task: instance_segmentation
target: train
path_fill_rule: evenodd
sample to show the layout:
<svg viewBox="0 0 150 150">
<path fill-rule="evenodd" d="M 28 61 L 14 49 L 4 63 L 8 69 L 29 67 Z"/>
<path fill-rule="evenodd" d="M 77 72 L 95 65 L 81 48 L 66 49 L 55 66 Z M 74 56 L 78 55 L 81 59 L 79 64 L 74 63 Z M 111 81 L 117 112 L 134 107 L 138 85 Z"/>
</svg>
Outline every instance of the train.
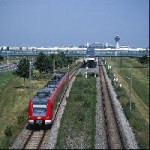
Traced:
<svg viewBox="0 0 150 150">
<path fill-rule="evenodd" d="M 68 72 L 60 71 L 58 72 L 57 72 L 53 75 L 52 79 L 49 80 L 45 86 L 38 90 L 38 91 L 35 96 L 30 99 L 28 103 L 28 124 L 32 126 L 37 125 L 35 124 L 41 125 L 43 124 L 47 126 L 48 125 L 52 124 L 55 118 L 59 107 L 62 99 L 64 95 L 64 91 L 67 89 L 69 81 L 69 74 Z"/>
</svg>

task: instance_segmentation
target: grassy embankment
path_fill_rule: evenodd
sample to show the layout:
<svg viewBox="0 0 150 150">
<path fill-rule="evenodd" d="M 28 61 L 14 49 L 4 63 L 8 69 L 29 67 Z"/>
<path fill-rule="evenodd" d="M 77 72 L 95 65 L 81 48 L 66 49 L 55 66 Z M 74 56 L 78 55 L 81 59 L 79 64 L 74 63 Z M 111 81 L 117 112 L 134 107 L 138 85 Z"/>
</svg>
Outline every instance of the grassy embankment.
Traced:
<svg viewBox="0 0 150 150">
<path fill-rule="evenodd" d="M 0 73 L 0 149 L 7 149 L 12 143 L 16 137 L 17 135 L 27 122 L 27 109 L 29 97 L 29 90 L 28 86 L 29 84 L 29 80 L 27 79 L 26 78 L 25 87 L 23 86 L 24 84 L 23 78 L 20 78 L 13 75 L 12 72 L 6 72 L 4 73 Z M 43 75 L 39 76 L 38 77 L 37 79 L 33 79 L 33 76 L 32 79 L 31 83 L 32 85 L 31 96 L 34 96 L 38 89 L 44 86 L 51 77 L 51 74 L 47 75 Z M 7 136 L 6 138 L 5 133 L 7 127 L 11 130 L 7 130 L 7 135 L 9 134 L 8 138 Z M 77 65 L 75 64 L 70 65 L 71 68 L 70 71 Z M 10 135 L 11 133 L 12 135 L 12 136 Z"/>
<path fill-rule="evenodd" d="M 149 68 L 143 66 L 139 64 L 135 58 L 123 58 L 122 61 L 122 67 L 120 67 L 120 58 L 107 58 L 108 64 L 112 66 L 113 69 L 110 72 L 110 76 L 114 76 L 112 75 L 114 74 L 118 77 L 119 81 L 123 86 L 123 88 L 122 89 L 118 87 L 116 83 L 115 84 L 118 97 L 123 107 L 130 124 L 131 125 L 136 136 L 137 141 L 140 148 L 148 149 L 149 147 Z M 132 97 L 131 101 L 132 101 L 131 107 L 131 111 L 130 113 L 129 107 L 130 85 L 130 81 L 127 77 L 131 78 L 130 77 L 129 73 L 129 69 L 132 65 Z"/>
<path fill-rule="evenodd" d="M 15 138 L 19 132 L 25 124 L 27 120 L 27 108 L 29 97 L 29 88 L 27 87 L 28 85 L 28 80 L 26 80 L 26 86 L 24 87 L 23 79 L 20 78 L 13 75 L 12 72 L 7 72 L 3 73 L 0 73 L 0 148 L 8 148 L 12 143 Z M 49 78 L 42 78 L 39 80 L 32 80 L 32 88 L 31 95 L 33 96 L 39 88 L 45 85 L 48 79 Z M 11 132 L 12 134 L 12 136 L 8 136 L 8 137 L 5 136 L 5 132 L 7 127 L 9 127 L 11 131 L 9 131 L 9 133 Z M 18 117 L 22 117 L 20 121 L 18 118 Z"/>
<path fill-rule="evenodd" d="M 84 78 L 86 77 L 78 75 L 80 76 L 77 76 L 76 80 L 72 88 L 68 98 L 67 103 L 63 116 L 61 120 L 61 126 L 59 130 L 56 148 L 57 149 L 85 149 L 89 148 L 94 149 L 95 141 L 95 121 L 96 93 L 96 80 L 94 77 L 90 76 L 90 77 L 86 79 Z"/>
</svg>

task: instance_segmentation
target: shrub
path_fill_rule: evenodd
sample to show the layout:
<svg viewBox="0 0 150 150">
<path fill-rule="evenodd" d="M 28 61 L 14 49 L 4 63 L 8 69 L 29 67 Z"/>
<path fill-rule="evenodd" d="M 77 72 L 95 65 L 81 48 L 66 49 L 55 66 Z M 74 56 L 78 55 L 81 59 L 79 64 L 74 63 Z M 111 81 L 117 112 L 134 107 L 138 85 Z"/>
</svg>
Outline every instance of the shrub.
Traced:
<svg viewBox="0 0 150 150">
<path fill-rule="evenodd" d="M 6 127 L 5 132 L 5 136 L 8 137 L 12 136 L 12 126 L 10 125 Z"/>
<path fill-rule="evenodd" d="M 83 93 L 86 94 L 91 93 L 91 90 L 90 92 L 89 88 L 87 88 L 83 90 Z M 90 88 L 90 89 L 91 89 L 92 88 Z"/>
<path fill-rule="evenodd" d="M 18 119 L 18 124 L 22 123 L 25 119 L 26 118 L 22 115 L 21 115 L 17 117 Z"/>
<path fill-rule="evenodd" d="M 85 118 L 84 113 L 83 111 L 80 111 L 77 113 L 78 115 L 77 114 L 79 121 L 83 122 Z"/>
<path fill-rule="evenodd" d="M 131 118 L 131 113 L 128 105 L 127 103 L 124 107 L 124 111 L 126 116 L 128 120 Z"/>
<path fill-rule="evenodd" d="M 135 103 L 131 101 L 131 109 L 135 110 Z M 130 102 L 128 100 L 127 107 L 130 107 Z"/>
<path fill-rule="evenodd" d="M 117 95 L 118 100 L 120 97 L 126 97 L 126 95 L 125 91 L 121 90 L 123 91 L 119 91 L 118 90 Z"/>
<path fill-rule="evenodd" d="M 38 71 L 34 70 L 32 76 L 33 79 L 38 79 L 40 77 L 40 73 Z"/>
<path fill-rule="evenodd" d="M 90 103 L 91 104 L 90 100 L 86 99 L 88 100 L 85 100 L 83 106 L 86 108 L 90 107 Z"/>
<path fill-rule="evenodd" d="M 78 95 L 78 100 L 80 101 L 84 101 L 84 96 L 82 95 Z"/>
</svg>

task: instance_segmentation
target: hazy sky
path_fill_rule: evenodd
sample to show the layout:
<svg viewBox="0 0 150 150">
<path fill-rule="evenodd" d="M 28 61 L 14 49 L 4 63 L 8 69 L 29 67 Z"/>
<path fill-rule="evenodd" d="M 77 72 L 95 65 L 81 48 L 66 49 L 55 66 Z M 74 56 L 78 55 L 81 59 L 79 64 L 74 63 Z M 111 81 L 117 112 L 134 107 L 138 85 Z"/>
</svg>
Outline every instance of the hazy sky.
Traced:
<svg viewBox="0 0 150 150">
<path fill-rule="evenodd" d="M 129 45 L 132 47 L 149 47 L 149 0 L 0 0 L 0 46 L 30 46 L 45 47 L 63 44 L 70 44 L 77 45 L 84 44 L 87 42 L 107 42 L 110 44 L 115 45 L 115 41 L 114 39 L 115 35 L 119 35 L 121 39 L 120 40 L 120 45 Z"/>
</svg>

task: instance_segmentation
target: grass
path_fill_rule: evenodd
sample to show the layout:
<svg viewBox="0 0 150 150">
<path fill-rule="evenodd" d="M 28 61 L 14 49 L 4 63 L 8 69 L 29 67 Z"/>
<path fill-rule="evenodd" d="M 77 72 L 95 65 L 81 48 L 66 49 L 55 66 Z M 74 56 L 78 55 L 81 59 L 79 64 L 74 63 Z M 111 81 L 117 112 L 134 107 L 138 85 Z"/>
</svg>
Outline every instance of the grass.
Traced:
<svg viewBox="0 0 150 150">
<path fill-rule="evenodd" d="M 119 99 L 123 107 L 126 116 L 129 121 L 129 122 L 132 127 L 133 131 L 135 134 L 138 144 L 141 149 L 149 149 L 149 68 L 144 67 L 139 64 L 135 58 L 123 58 L 123 64 L 121 68 L 119 65 L 120 58 L 107 58 L 108 62 L 108 64 L 111 64 L 113 68 L 114 69 L 110 71 L 114 73 L 115 73 L 119 79 L 119 82 L 123 84 L 123 88 L 120 90 L 124 92 L 123 96 L 118 96 Z M 129 77 L 129 69 L 127 68 L 131 67 L 132 65 L 132 99 L 131 110 L 130 112 L 129 105 L 129 80 L 126 78 Z M 116 88 L 117 95 L 120 95 L 120 91 Z M 117 87 L 117 84 L 114 84 L 115 88 Z"/>
<path fill-rule="evenodd" d="M 5 73 L 7 72 L 2 72 L 0 76 L 0 89 L 1 91 L 3 86 L 4 87 L 8 82 L 11 77 L 11 72 Z"/>
<path fill-rule="evenodd" d="M 15 76 L 10 72 L 0 73 L 0 123 L 0 148 L 2 148 L 6 149 L 10 146 L 17 135 L 22 128 L 25 124 L 27 120 L 27 109 L 29 97 L 29 90 L 27 87 L 23 87 L 23 79 Z M 32 80 L 32 88 L 31 95 L 33 96 L 39 88 L 45 85 L 48 79 L 46 78 L 42 78 L 39 80 Z M 6 138 L 4 133 L 7 126 L 12 126 L 12 130 L 13 134 L 11 137 L 7 138 Z M 24 120 L 19 123 L 18 122 L 18 118 L 20 115 L 24 116 Z M 28 80 L 26 80 L 26 84 L 28 87 Z"/>
<path fill-rule="evenodd" d="M 24 126 L 27 122 L 27 110 L 29 98 L 29 81 L 27 78 L 25 84 L 25 88 L 23 78 L 20 78 L 12 74 L 12 72 L 2 72 L 4 73 L 0 73 L 0 149 L 7 149 L 9 148 L 20 131 Z M 39 88 L 43 87 L 47 82 L 51 78 L 52 74 L 43 74 L 38 76 L 35 80 L 32 75 L 31 87 L 32 86 L 30 93 L 31 91 L 31 96 L 34 96 Z M 5 131 L 7 127 L 11 126 L 12 136 L 8 137 L 5 136 Z M 71 68 L 70 71 L 72 71 L 75 66 L 80 65 L 78 64 L 70 64 Z"/>
<path fill-rule="evenodd" d="M 73 86 L 70 94 L 68 100 L 67 98 L 67 103 L 63 116 L 61 120 L 61 126 L 58 133 L 58 137 L 56 147 L 56 149 L 88 149 L 86 148 L 94 149 L 95 143 L 95 121 L 96 93 L 96 81 L 94 77 L 90 77 L 86 79 L 85 78 L 81 76 L 77 76 L 77 78 Z"/>
</svg>

